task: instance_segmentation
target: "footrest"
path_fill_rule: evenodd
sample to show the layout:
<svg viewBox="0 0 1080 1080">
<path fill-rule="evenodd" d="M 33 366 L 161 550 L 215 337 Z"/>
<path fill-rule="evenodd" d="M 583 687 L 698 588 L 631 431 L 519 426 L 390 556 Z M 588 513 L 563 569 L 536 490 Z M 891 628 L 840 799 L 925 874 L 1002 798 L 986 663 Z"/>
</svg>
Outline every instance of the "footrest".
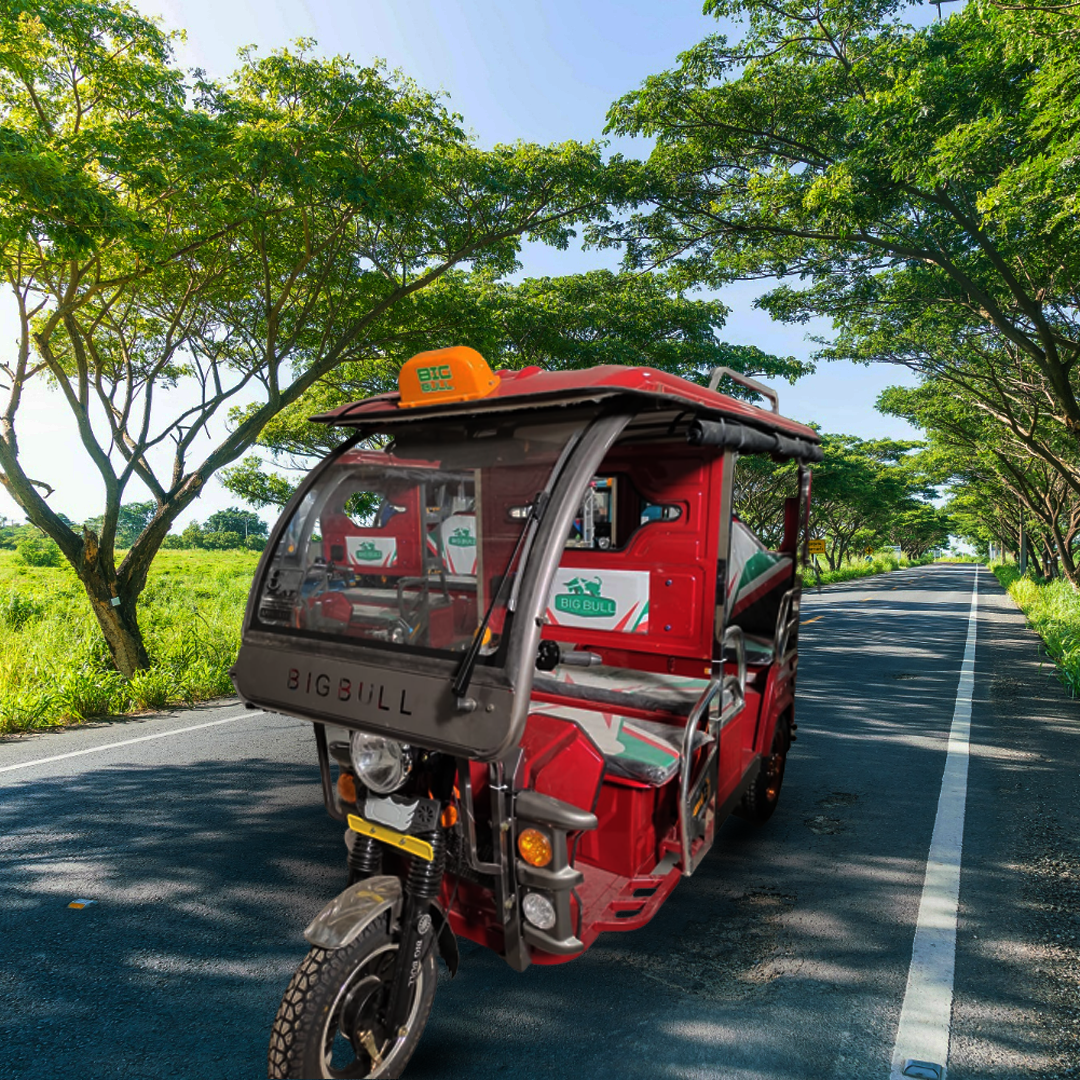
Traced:
<svg viewBox="0 0 1080 1080">
<path fill-rule="evenodd" d="M 673 890 L 683 872 L 678 866 L 673 866 L 661 875 L 649 875 L 630 878 L 617 893 L 608 900 L 606 914 L 601 915 L 594 925 L 600 931 L 637 929 L 649 922 Z"/>
</svg>

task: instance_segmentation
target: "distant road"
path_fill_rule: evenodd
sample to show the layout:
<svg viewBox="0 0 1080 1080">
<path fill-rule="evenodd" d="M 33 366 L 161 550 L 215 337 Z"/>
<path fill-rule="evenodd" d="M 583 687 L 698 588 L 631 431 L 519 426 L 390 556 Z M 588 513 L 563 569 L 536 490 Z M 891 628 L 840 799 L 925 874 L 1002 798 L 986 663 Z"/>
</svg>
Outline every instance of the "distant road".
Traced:
<svg viewBox="0 0 1080 1080">
<path fill-rule="evenodd" d="M 462 968 L 452 982 L 443 969 L 431 1021 L 407 1078 L 603 1077 L 840 1080 L 889 1078 L 943 777 L 956 776 L 945 768 L 968 632 L 975 567 L 959 565 L 912 569 L 804 594 L 796 742 L 776 817 L 760 830 L 729 821 L 710 856 L 644 930 L 606 935 L 580 960 L 516 974 L 494 955 L 462 942 Z M 265 1075 L 266 1043 L 280 994 L 305 949 L 301 929 L 343 885 L 342 829 L 323 812 L 310 725 L 229 704 L 0 742 L 0 1075 L 249 1080 Z M 1034 638 L 988 571 L 981 570 L 952 1003 L 941 1023 L 950 1045 L 949 1080 L 1041 1080 L 1080 1066 L 1076 1026 L 1080 877 L 1080 711 L 1038 661 Z"/>
</svg>

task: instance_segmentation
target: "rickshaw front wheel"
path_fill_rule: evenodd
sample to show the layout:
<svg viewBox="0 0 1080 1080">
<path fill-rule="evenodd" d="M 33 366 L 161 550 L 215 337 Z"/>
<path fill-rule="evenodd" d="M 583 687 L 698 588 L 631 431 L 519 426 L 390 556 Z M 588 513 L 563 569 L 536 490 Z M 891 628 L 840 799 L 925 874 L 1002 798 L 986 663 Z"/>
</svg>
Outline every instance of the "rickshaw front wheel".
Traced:
<svg viewBox="0 0 1080 1080">
<path fill-rule="evenodd" d="M 734 812 L 737 816 L 756 824 L 762 824 L 771 817 L 778 803 L 786 765 L 786 759 L 791 743 L 790 716 L 785 713 L 777 721 L 769 754 L 764 757 L 759 773 Z"/>
<path fill-rule="evenodd" d="M 390 1033 L 383 1028 L 378 1016 L 388 997 L 398 946 L 390 934 L 385 916 L 366 928 L 351 944 L 336 950 L 311 949 L 290 982 L 274 1022 L 268 1054 L 270 1080 L 337 1080 L 341 1078 L 397 1078 L 413 1055 L 431 1010 L 436 981 L 436 963 L 433 948 L 426 956 L 414 989 L 407 1021 L 400 1032 Z"/>
</svg>

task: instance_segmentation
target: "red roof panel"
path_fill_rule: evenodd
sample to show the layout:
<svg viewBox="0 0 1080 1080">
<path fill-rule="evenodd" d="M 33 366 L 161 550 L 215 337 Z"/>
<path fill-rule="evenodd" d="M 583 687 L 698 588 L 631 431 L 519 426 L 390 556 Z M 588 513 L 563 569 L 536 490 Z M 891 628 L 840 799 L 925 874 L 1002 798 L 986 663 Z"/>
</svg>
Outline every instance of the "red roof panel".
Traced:
<svg viewBox="0 0 1080 1080">
<path fill-rule="evenodd" d="M 813 429 L 765 409 L 708 389 L 674 375 L 646 367 L 611 365 L 564 371 L 547 371 L 538 367 L 497 371 L 500 381 L 495 391 L 484 398 L 464 403 L 471 414 L 525 405 L 528 398 L 534 398 L 538 407 L 553 399 L 574 400 L 627 394 L 680 403 L 705 415 L 720 416 L 747 422 L 757 428 L 781 432 L 817 443 L 820 439 Z M 351 425 L 383 419 L 404 419 L 407 411 L 398 408 L 398 393 L 389 393 L 346 405 L 312 418 L 316 422 Z M 461 413 L 462 404 L 411 408 L 407 410 L 408 419 L 437 416 L 441 413 Z"/>
</svg>

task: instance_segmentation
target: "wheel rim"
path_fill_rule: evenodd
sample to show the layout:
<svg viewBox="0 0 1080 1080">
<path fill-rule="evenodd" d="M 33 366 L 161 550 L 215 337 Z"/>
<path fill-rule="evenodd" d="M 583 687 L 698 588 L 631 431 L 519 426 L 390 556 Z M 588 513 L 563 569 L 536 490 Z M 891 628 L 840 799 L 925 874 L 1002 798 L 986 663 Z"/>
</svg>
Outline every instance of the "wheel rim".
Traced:
<svg viewBox="0 0 1080 1080">
<path fill-rule="evenodd" d="M 421 1003 L 425 974 L 422 966 L 416 982 L 409 1014 L 404 1027 L 405 1033 L 391 1039 L 374 1017 L 392 975 L 398 947 L 396 943 L 387 943 L 364 957 L 341 987 L 327 1016 L 322 1035 L 322 1075 L 325 1080 L 353 1080 L 381 1075 L 397 1055 L 412 1029 Z M 369 1049 L 376 1049 L 381 1059 L 380 1064 L 375 1067 Z"/>
</svg>

